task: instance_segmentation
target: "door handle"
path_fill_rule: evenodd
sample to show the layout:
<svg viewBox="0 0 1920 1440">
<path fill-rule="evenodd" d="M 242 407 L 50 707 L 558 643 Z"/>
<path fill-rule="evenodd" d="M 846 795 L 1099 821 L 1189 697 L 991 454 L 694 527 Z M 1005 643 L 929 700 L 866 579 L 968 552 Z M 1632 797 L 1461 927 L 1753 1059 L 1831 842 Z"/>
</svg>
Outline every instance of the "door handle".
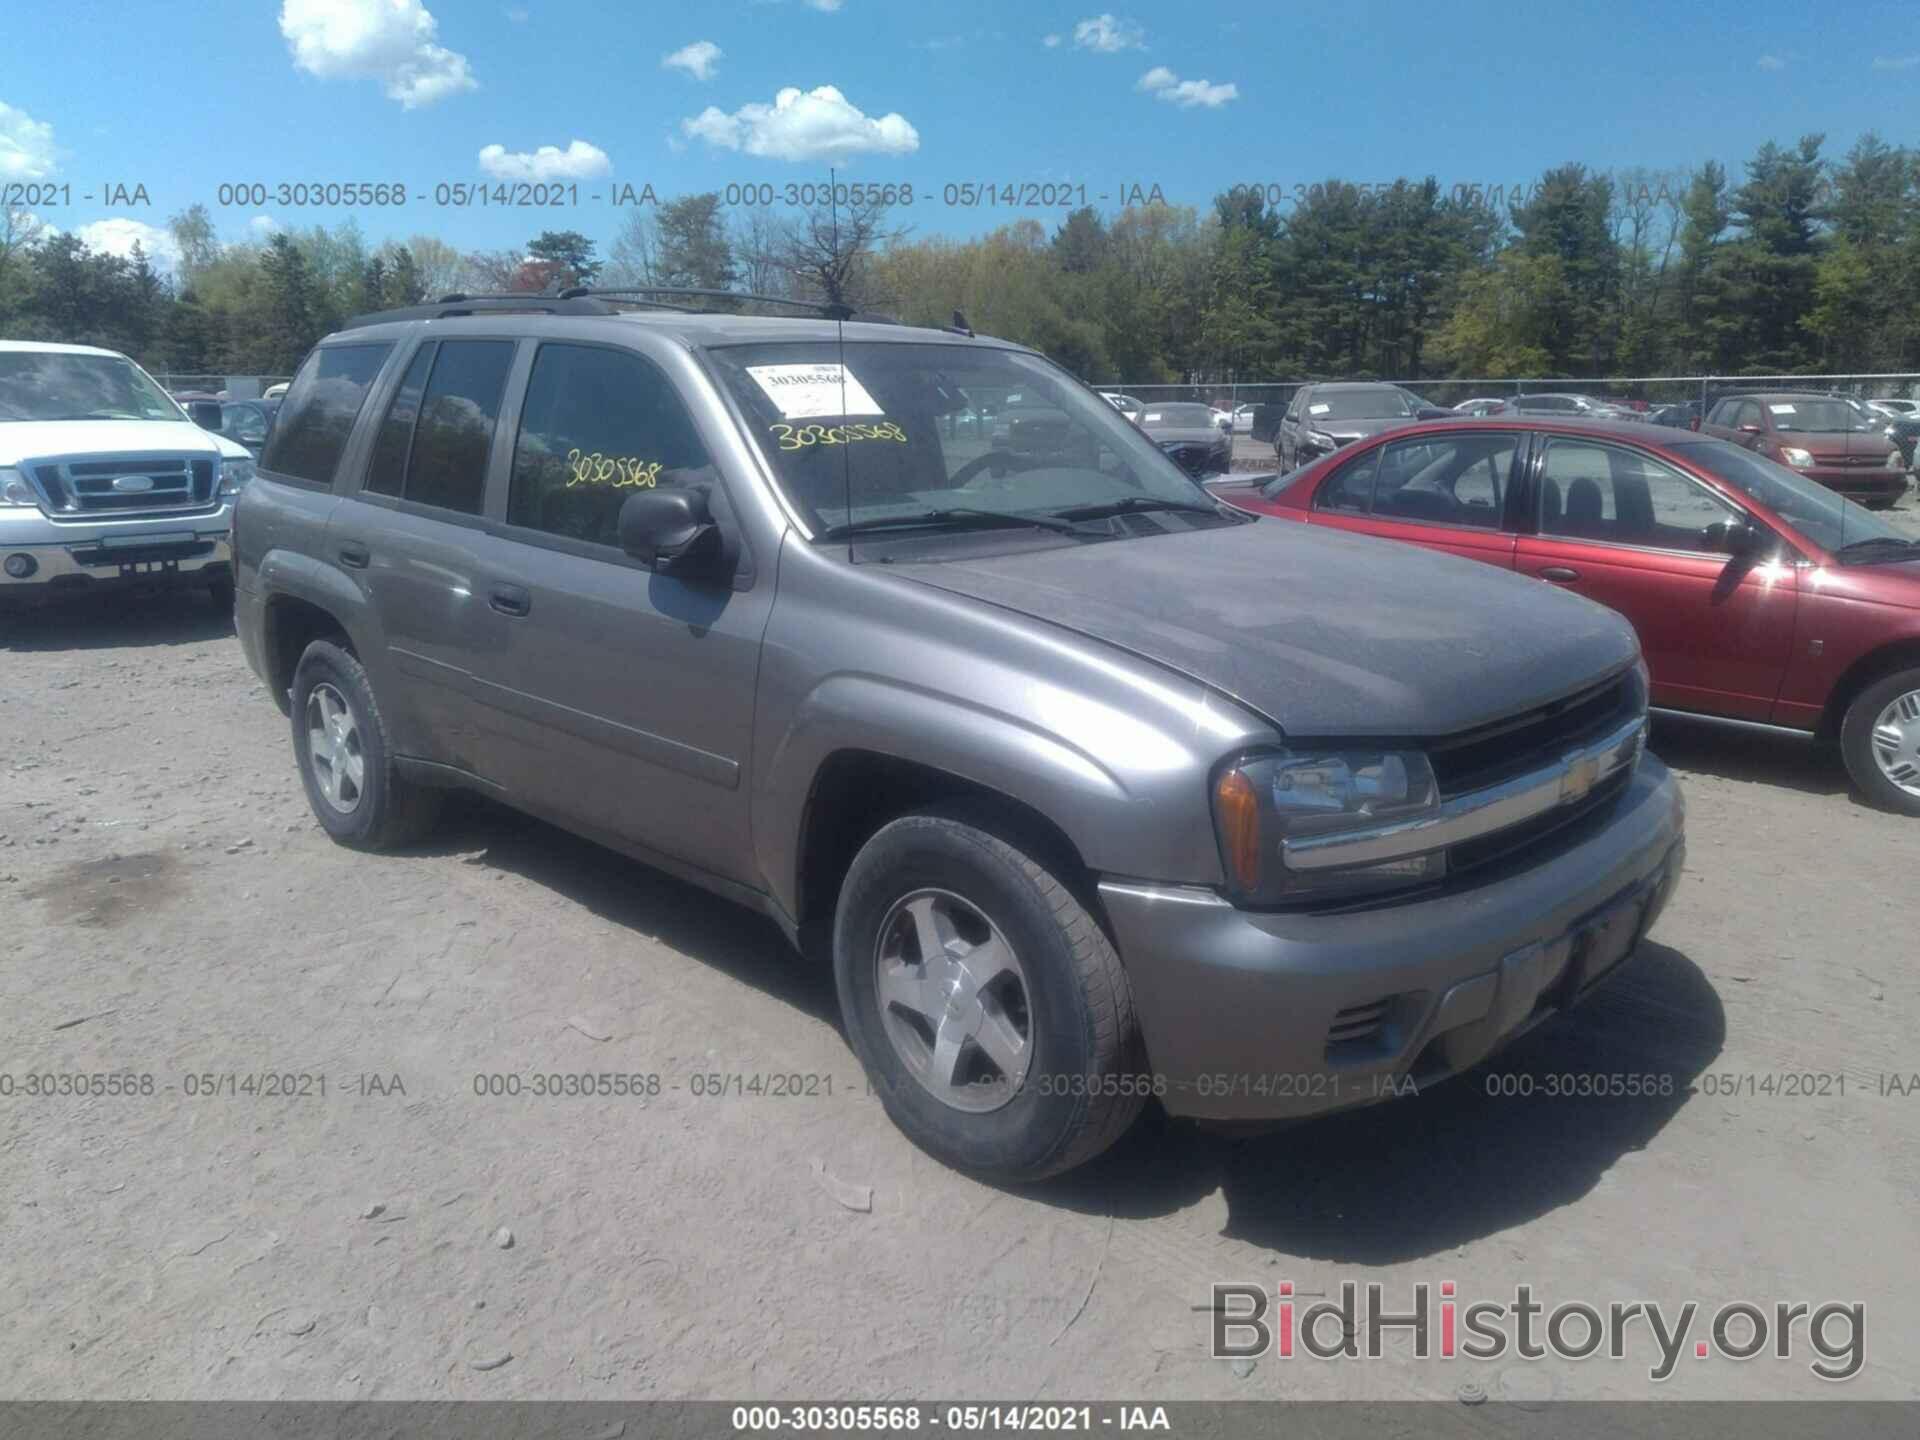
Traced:
<svg viewBox="0 0 1920 1440">
<path fill-rule="evenodd" d="M 370 562 L 370 552 L 366 546 L 356 543 L 345 543 L 339 547 L 338 556 L 341 563 L 353 568 L 366 568 Z"/>
<path fill-rule="evenodd" d="M 1548 566 L 1541 569 L 1538 573 L 1540 577 L 1551 581 L 1562 582 L 1569 582 L 1579 579 L 1579 572 L 1573 568 L 1562 566 Z"/>
<path fill-rule="evenodd" d="M 495 610 L 503 614 L 516 617 L 524 617 L 530 613 L 531 599 L 529 592 L 524 588 L 508 585 L 492 586 L 489 592 L 489 605 Z"/>
</svg>

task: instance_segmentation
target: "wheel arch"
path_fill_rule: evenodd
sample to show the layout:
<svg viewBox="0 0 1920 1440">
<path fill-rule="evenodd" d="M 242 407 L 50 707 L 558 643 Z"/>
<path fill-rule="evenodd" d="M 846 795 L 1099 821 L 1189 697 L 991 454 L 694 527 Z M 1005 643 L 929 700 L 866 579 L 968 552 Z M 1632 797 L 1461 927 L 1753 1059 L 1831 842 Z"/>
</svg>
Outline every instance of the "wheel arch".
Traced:
<svg viewBox="0 0 1920 1440">
<path fill-rule="evenodd" d="M 1920 668 L 1920 635 L 1885 644 L 1860 657 L 1843 673 L 1830 692 L 1817 733 L 1822 740 L 1837 740 L 1847 710 L 1861 693 L 1887 676 L 1906 668 Z"/>
</svg>

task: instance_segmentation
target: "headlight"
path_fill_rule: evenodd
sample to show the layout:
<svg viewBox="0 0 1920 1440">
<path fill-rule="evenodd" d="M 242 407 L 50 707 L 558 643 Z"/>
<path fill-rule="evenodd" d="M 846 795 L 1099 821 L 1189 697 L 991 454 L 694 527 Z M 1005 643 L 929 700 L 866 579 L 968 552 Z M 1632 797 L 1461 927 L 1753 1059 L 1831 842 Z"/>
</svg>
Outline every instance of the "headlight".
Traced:
<svg viewBox="0 0 1920 1440">
<path fill-rule="evenodd" d="M 1813 457 L 1807 450 L 1794 447 L 1782 447 L 1780 452 L 1783 459 L 1788 465 L 1798 468 L 1810 468 L 1813 463 Z"/>
<path fill-rule="evenodd" d="M 26 478 L 18 469 L 0 469 L 0 507 L 38 507 L 39 498 Z"/>
<path fill-rule="evenodd" d="M 1444 851 L 1344 867 L 1289 867 L 1286 842 L 1420 819 L 1438 811 L 1441 800 L 1428 757 L 1418 752 L 1356 750 L 1312 753 L 1277 752 L 1246 758 L 1220 772 L 1214 786 L 1214 816 L 1225 869 L 1236 900 L 1253 905 L 1320 900 L 1405 888 L 1443 878 L 1446 868 Z"/>
<path fill-rule="evenodd" d="M 255 476 L 256 462 L 250 457 L 223 458 L 221 466 L 221 480 L 220 493 L 223 498 L 237 496 L 240 491 Z"/>
</svg>

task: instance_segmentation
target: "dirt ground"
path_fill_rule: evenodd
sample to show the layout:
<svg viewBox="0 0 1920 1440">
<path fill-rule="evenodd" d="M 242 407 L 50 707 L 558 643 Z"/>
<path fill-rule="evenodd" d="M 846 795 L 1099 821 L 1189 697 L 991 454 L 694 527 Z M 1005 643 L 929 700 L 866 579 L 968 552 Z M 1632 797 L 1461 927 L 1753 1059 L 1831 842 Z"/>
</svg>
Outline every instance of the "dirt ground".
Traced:
<svg viewBox="0 0 1920 1440">
<path fill-rule="evenodd" d="M 1920 1073 L 1913 903 L 1920 825 L 1863 807 L 1831 755 L 1794 743 L 1663 724 L 1653 747 L 1682 773 L 1689 802 L 1690 873 L 1643 953 L 1592 1000 L 1476 1073 L 1413 1099 L 1234 1143 L 1150 1116 L 1114 1153 L 1079 1173 L 1031 1190 L 994 1189 L 933 1164 L 891 1128 L 836 1028 L 831 980 L 758 918 L 552 829 L 479 802 L 458 804 L 430 845 L 381 859 L 334 847 L 308 815 L 282 718 L 246 668 L 228 624 L 197 595 L 97 602 L 0 625 L 0 1091 L 0 1325 L 0 1391 L 13 1398 L 1452 1398 L 1469 1384 L 1494 1397 L 1919 1397 L 1920 1097 L 1882 1079 Z M 1811 1376 L 1804 1343 L 1792 1359 L 1686 1359 L 1657 1386 L 1646 1341 L 1623 1361 L 1417 1360 L 1403 1335 L 1380 1361 L 1209 1359 L 1209 1285 L 1221 1280 L 1316 1292 L 1379 1281 L 1390 1301 L 1453 1280 L 1464 1303 L 1531 1285 L 1546 1302 L 1860 1302 L 1867 1366 L 1844 1386 Z M 660 1077 L 656 1093 L 614 1097 L 477 1095 L 475 1077 L 581 1072 Z M 1671 1077 L 1664 1098 L 1548 1098 L 1550 1076 L 1623 1073 Z M 698 1094 L 707 1074 L 830 1076 L 831 1095 Z M 131 1074 L 135 1094 L 28 1096 L 29 1075 Z M 1767 1076 L 1832 1076 L 1818 1095 L 1783 1095 Z M 294 1095 L 260 1093 L 256 1075 L 293 1076 Z M 1494 1096 L 1503 1076 L 1535 1085 L 1531 1098 Z"/>
</svg>

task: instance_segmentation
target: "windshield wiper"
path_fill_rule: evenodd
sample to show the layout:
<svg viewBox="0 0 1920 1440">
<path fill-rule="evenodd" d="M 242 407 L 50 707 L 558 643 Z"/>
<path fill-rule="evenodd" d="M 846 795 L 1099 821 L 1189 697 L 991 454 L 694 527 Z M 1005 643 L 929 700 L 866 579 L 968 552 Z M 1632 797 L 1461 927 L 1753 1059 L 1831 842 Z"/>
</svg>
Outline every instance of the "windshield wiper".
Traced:
<svg viewBox="0 0 1920 1440">
<path fill-rule="evenodd" d="M 1078 527 L 1066 520 L 1045 515 L 1026 515 L 988 509 L 965 507 L 940 507 L 903 515 L 894 515 L 851 521 L 830 527 L 818 534 L 818 539 L 833 540 L 876 531 L 907 528 L 932 528 L 957 523 L 965 528 L 1036 528 L 1076 535 L 1082 534 Z"/>
<path fill-rule="evenodd" d="M 1891 536 L 1878 536 L 1852 542 L 1841 546 L 1834 555 L 1844 563 L 1850 555 L 1865 559 L 1884 550 L 1899 554 L 1920 550 L 1920 540 Z"/>
<path fill-rule="evenodd" d="M 1126 513 L 1157 511 L 1202 514 L 1218 517 L 1222 514 L 1217 507 L 1194 502 L 1143 496 L 1128 496 L 1112 501 L 1067 507 L 1047 512 L 1051 516 L 1064 520 L 1081 521 L 1108 518 Z"/>
</svg>

